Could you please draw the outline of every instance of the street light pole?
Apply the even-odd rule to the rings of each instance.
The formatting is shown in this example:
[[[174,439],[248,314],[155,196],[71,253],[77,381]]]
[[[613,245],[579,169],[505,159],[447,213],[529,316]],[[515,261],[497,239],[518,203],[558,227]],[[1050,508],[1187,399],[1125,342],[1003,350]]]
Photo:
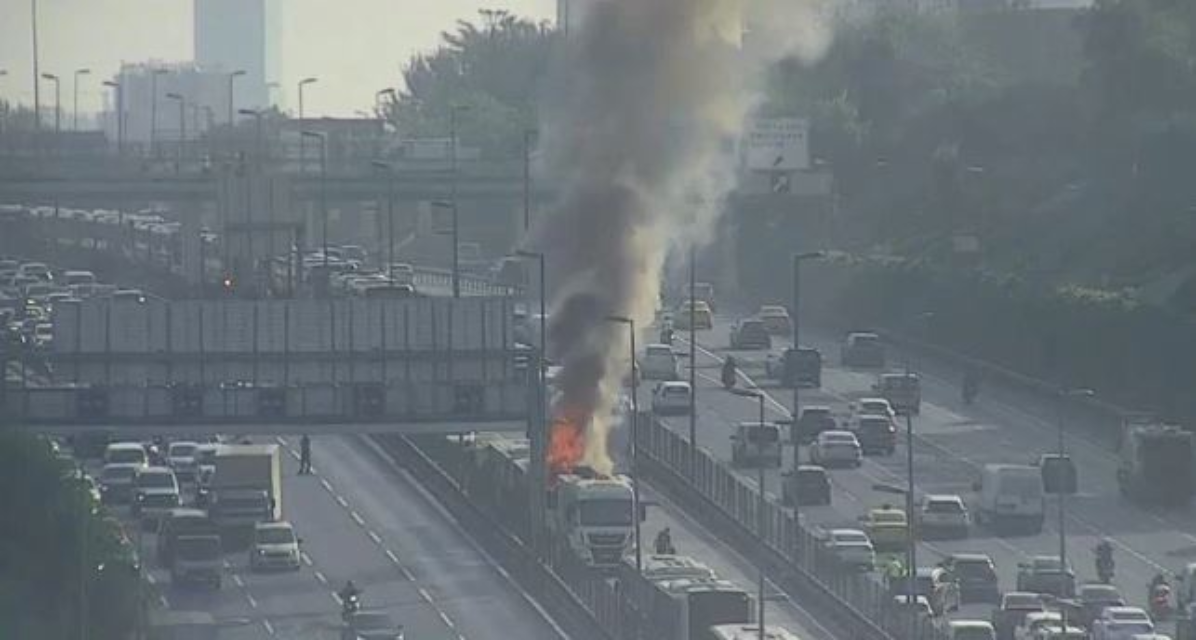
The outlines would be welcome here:
[[[523,139],[523,228],[526,235],[530,227],[531,197],[531,146],[532,140],[537,132],[535,129],[525,129]]]
[[[457,144],[457,127],[458,113],[469,110],[469,106],[461,105],[450,106],[450,148],[451,170],[450,183],[453,214],[452,219],[453,230],[452,234],[453,238],[452,257],[453,266],[452,271],[452,290],[454,298],[460,298],[459,249],[459,223],[457,193],[457,173],[458,169]]]
[[[40,80],[42,76],[40,72],[39,65],[38,28],[38,4],[37,0],[31,0],[31,24],[32,46],[32,61],[34,85],[34,100],[35,132],[40,133],[41,127],[41,121]]]
[[[55,147],[56,151],[60,151],[61,115],[60,88],[60,81],[57,75],[49,73],[43,73],[41,77],[46,80],[51,80],[55,86]]]
[[[314,77],[309,77],[302,80],[298,83],[298,103],[300,127],[304,126],[304,86],[315,83],[319,80]],[[305,137],[300,135],[300,173],[304,174],[306,170],[305,141]]]
[[[1087,397],[1091,397],[1095,394],[1091,389],[1080,388],[1076,389],[1065,389],[1060,391],[1057,412],[1058,433],[1057,438],[1057,453],[1061,462],[1066,453],[1065,444],[1065,402],[1069,399]],[[1067,563],[1065,491],[1058,479],[1056,479],[1058,506],[1058,539],[1061,576],[1065,572]]]
[[[764,464],[757,464],[758,475],[757,534],[761,539],[765,539],[765,528],[766,493]],[[758,603],[758,640],[765,640],[765,591],[766,581],[762,562],[758,566]],[[765,396],[763,392],[757,389],[743,389],[731,388],[731,393],[744,397],[754,398],[758,401],[759,411],[759,424],[762,429],[765,422]],[[763,438],[759,438],[757,444],[758,452],[762,457],[763,451]]]
[[[263,134],[262,121],[263,112],[259,110],[247,109],[239,109],[238,114],[255,118],[255,153],[260,170],[264,173],[265,157],[265,150]]]
[[[538,346],[540,351],[537,369],[537,411],[538,423],[530,432],[529,437],[532,460],[531,466],[533,487],[533,536],[542,530],[544,509],[542,488],[545,484],[545,459],[548,424],[547,354],[546,303],[546,259],[544,253],[521,250],[516,250],[515,255],[521,258],[537,260],[538,266],[539,304],[539,334]]]
[[[124,144],[124,133],[123,112],[124,108],[123,101],[123,90],[120,82],[110,81],[104,81],[103,85],[113,89],[116,97],[117,136],[118,154],[123,156]]]
[[[88,75],[91,73],[90,69],[84,68],[75,70],[74,74],[73,95],[73,111],[72,128],[75,132],[79,130],[78,117],[79,79],[81,75]]]
[[[696,311],[694,303],[696,290],[696,244],[691,244],[689,251],[689,288],[688,319],[689,325],[689,374],[690,396],[689,419],[690,455],[690,475],[691,481],[696,473],[696,464],[698,445],[697,441],[696,374]]]
[[[800,348],[800,301],[801,263],[807,260],[820,259],[824,254],[820,251],[794,254],[792,261],[792,305],[793,311],[791,320],[792,328],[792,348],[791,357],[795,368]],[[790,437],[793,447],[792,474],[790,478],[792,493],[795,497],[793,501],[794,518],[796,522],[800,522],[799,511],[800,501],[796,499],[800,475],[797,470],[800,465],[800,426],[798,421],[800,417],[800,386],[795,378],[793,381]],[[791,365],[782,355],[782,379]]]
[[[394,178],[391,164],[383,161],[372,161],[371,165],[388,173],[387,184],[387,239],[388,245],[387,256],[388,266],[387,270],[388,278],[393,285],[394,273]]]
[[[235,111],[234,100],[234,82],[236,78],[246,75],[246,70],[235,70],[228,75],[228,124],[230,128],[235,124],[234,116]]]
[[[639,424],[638,399],[638,386],[636,360],[636,336],[634,319],[626,316],[608,316],[607,321],[627,325],[630,338],[630,361],[631,409],[632,413],[630,469],[633,481],[632,488],[635,558],[637,572],[642,573],[642,555],[640,509],[640,483],[641,479],[638,474]]]
[[[178,93],[167,93],[166,97],[177,101],[179,105],[179,134],[176,167],[176,174],[180,173],[184,158],[184,151],[186,136],[185,105],[185,97]]]
[[[152,70],[151,75],[151,113],[149,133],[149,147],[150,155],[157,159],[158,155],[158,149],[156,143],[156,133],[157,111],[158,98],[157,87],[157,79],[159,75],[169,73],[168,69],[157,68]]]
[[[327,194],[327,145],[326,134],[320,132],[302,131],[300,136],[317,138],[320,142],[320,153],[321,191],[322,225],[322,246],[324,274],[327,278],[329,261],[328,248],[328,217]]]

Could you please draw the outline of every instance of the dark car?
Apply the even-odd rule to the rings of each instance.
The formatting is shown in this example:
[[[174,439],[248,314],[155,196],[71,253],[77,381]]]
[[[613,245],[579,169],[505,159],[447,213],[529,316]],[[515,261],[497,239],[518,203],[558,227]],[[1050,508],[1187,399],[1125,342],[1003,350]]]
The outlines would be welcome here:
[[[203,510],[187,508],[175,508],[162,517],[159,524],[156,547],[157,560],[164,566],[169,566],[173,560],[175,543],[180,536],[219,535],[219,530]]]
[[[997,604],[1001,598],[998,579],[993,562],[988,555],[976,553],[961,553],[951,555],[939,565],[950,572],[959,585],[962,605],[977,602]]]
[[[403,640],[404,636],[402,626],[396,624],[385,611],[362,610],[351,613],[346,617],[341,636],[343,640]]]
[[[830,407],[813,405],[802,409],[797,425],[797,439],[803,444],[811,444],[822,431],[837,430],[838,426]]]
[[[1021,591],[1052,595],[1061,598],[1069,598],[1075,594],[1075,575],[1070,566],[1062,566],[1058,556],[1041,555],[1033,557],[1029,562],[1019,564],[1019,570],[1017,576],[1017,590]]]
[[[1024,592],[1006,592],[1002,597],[999,605],[993,609],[991,621],[996,631],[999,640],[1013,640],[1015,633],[1015,628],[1023,622],[1027,614],[1034,612],[1041,612],[1046,610],[1045,603],[1039,594]]]
[[[885,348],[880,338],[876,333],[868,332],[850,332],[841,347],[841,361],[844,367],[880,368],[885,366]]]
[[[815,465],[800,465],[797,469],[796,475],[791,471],[784,472],[782,486],[782,503],[786,506],[804,506],[831,505],[831,488],[828,474],[823,467]]]
[[[865,455],[890,455],[894,453],[896,445],[896,429],[891,420],[885,416],[867,414],[857,417],[854,430]]]
[[[1049,494],[1074,494],[1078,489],[1078,474],[1076,466],[1070,457],[1065,454],[1043,454],[1037,463],[1041,470],[1044,487],[1044,491]]]
[[[731,328],[730,345],[732,349],[754,350],[761,349],[766,350],[771,348],[771,337],[764,323],[760,319],[751,318],[739,321]]]
[[[822,355],[817,349],[804,347],[797,349],[789,347],[780,354],[770,354],[766,360],[766,374],[770,377],[778,379],[783,387],[820,388],[821,384],[822,362]]]
[[[1074,619],[1078,618],[1078,623],[1088,628],[1105,608],[1115,606],[1126,606],[1126,602],[1116,587],[1112,585],[1100,583],[1088,583],[1080,586],[1077,591],[1077,596],[1074,600],[1076,606],[1069,618]]]

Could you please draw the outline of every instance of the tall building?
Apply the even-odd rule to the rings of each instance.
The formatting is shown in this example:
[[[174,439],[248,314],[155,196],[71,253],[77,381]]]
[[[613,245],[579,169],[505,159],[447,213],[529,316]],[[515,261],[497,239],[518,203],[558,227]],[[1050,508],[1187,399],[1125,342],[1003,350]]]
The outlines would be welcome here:
[[[225,74],[205,70],[190,62],[178,63],[152,61],[140,63],[124,63],[114,80],[122,87],[125,128],[125,142],[132,144],[148,144],[152,125],[157,143],[163,144],[175,141],[185,132],[187,139],[196,139],[206,132],[211,125],[222,123],[225,116],[220,108],[226,104],[227,78]],[[116,101],[113,92],[108,92],[105,111],[102,117],[103,128],[111,140],[117,137]],[[178,102],[166,96],[171,93],[184,97],[184,126],[180,126]]]
[[[214,72],[230,73],[240,70],[246,71],[245,76],[235,81],[235,108],[264,108],[272,105],[268,83],[279,81],[281,69],[281,32],[279,0],[194,0],[194,60],[201,68]],[[227,99],[222,110],[227,112]]]

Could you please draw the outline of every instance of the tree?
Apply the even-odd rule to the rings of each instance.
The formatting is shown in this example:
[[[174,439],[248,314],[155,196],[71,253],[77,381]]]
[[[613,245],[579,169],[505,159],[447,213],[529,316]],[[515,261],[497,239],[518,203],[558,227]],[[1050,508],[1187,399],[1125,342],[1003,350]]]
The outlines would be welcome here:
[[[502,11],[481,10],[481,24],[460,20],[455,31],[442,33],[443,45],[431,54],[416,55],[403,70],[403,89],[396,100],[384,106],[383,114],[404,137],[448,137],[449,115],[453,106],[469,107],[469,116],[460,120],[458,134],[462,139],[479,146],[486,154],[509,155],[518,152],[522,145],[523,131],[536,123],[536,102],[545,76],[554,34],[546,23],[537,24]]]

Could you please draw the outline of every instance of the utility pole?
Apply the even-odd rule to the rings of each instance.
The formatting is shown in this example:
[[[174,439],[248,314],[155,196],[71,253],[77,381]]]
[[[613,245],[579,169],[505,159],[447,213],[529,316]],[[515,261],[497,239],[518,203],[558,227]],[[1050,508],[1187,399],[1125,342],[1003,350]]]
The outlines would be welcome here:
[[[691,480],[695,475],[698,446],[697,438],[696,375],[696,311],[694,303],[696,291],[696,245],[691,244],[689,251],[689,301],[688,305],[689,341],[689,374],[690,396],[689,419],[690,453],[690,467],[689,471]]]
[[[73,95],[73,109],[72,130],[79,131],[78,115],[79,115],[78,107],[79,89],[79,79],[81,75],[89,75],[91,72],[89,68],[78,69],[74,72]]]

